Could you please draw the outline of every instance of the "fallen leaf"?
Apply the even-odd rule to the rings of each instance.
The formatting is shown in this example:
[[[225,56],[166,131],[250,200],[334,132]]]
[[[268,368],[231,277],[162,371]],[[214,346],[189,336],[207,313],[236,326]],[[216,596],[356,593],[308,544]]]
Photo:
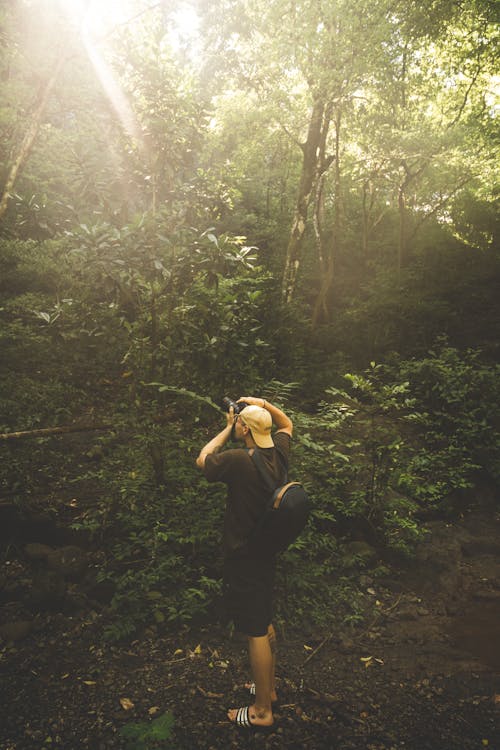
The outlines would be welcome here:
[[[500,694],[494,694],[493,699],[494,704],[500,704]]]
[[[368,588],[367,591],[370,595],[376,595],[376,592],[374,588]]]
[[[65,673],[67,674],[62,675],[61,679],[63,680],[68,678],[69,677],[69,673]]]
[[[304,644],[303,648],[307,651],[312,651],[313,649],[313,648],[305,644]]]
[[[154,706],[148,709],[148,713],[150,716],[154,716],[160,709],[160,707],[156,706]]]
[[[369,715],[368,712],[364,711],[360,713],[360,718],[362,719],[364,719],[368,718]]]
[[[120,698],[120,704],[124,710],[130,710],[134,708],[134,703],[128,698]]]
[[[96,685],[96,681],[92,681],[84,680],[83,683],[89,686]]]
[[[179,648],[174,652],[173,656],[177,656],[183,653],[183,650]]]
[[[360,661],[365,662],[369,662],[374,658],[371,656],[367,656],[369,657],[362,657],[361,656]]]
[[[198,644],[196,648],[194,650],[194,654],[196,654],[198,655],[202,653],[201,644]]]
[[[489,745],[489,740],[487,739],[482,739],[482,745],[486,747]]]

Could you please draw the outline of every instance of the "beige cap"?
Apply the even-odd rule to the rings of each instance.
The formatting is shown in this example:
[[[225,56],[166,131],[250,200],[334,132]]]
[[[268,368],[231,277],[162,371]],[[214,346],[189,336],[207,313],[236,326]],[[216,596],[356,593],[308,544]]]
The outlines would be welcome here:
[[[242,422],[247,425],[250,429],[254,440],[257,445],[262,448],[271,448],[275,446],[271,436],[272,420],[270,413],[264,408],[254,405],[249,405],[242,410],[239,415]]]

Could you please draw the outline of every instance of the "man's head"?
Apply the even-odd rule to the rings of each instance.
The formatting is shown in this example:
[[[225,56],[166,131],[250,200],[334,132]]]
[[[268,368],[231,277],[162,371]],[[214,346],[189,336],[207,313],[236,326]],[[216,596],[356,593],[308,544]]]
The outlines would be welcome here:
[[[265,409],[255,405],[249,405],[242,410],[238,416],[239,421],[250,430],[252,438],[258,447],[265,448],[275,447],[271,436],[272,420],[270,413]]]

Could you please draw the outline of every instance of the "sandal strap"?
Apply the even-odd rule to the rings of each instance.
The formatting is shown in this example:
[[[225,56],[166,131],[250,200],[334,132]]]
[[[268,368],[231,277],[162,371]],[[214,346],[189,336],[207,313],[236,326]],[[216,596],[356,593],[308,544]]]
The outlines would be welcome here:
[[[235,723],[239,726],[248,727],[252,726],[249,717],[249,707],[247,706],[239,709],[236,716],[236,721]]]

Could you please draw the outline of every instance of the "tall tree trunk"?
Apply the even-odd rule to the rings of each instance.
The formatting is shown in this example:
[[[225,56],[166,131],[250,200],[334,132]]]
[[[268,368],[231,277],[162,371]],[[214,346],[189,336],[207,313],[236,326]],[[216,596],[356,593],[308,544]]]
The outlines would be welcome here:
[[[40,88],[37,99],[37,103],[31,118],[28,128],[22,141],[16,156],[9,170],[0,201],[0,220],[2,219],[7,209],[9,200],[19,172],[31,153],[35,139],[38,133],[42,118],[48,102],[51,93],[63,65],[67,59],[65,55],[61,54],[56,63],[52,72],[49,77]]]
[[[151,284],[151,302],[150,306],[151,326],[151,352],[150,375],[151,379],[157,377],[157,365],[159,345],[159,327],[158,320],[157,297],[154,288],[154,281]]]
[[[323,260],[323,268],[320,268],[321,272],[321,281],[313,312],[312,321],[312,327],[315,328],[323,317],[327,321],[329,317],[328,298],[333,286],[335,270],[335,263],[341,230],[341,181],[340,158],[340,134],[342,113],[340,107],[337,110],[335,120],[335,154],[334,158],[335,162],[334,175],[334,215],[331,241],[326,256]]]
[[[398,199],[399,221],[398,244],[397,273],[399,282],[401,278],[402,271],[405,265],[407,253],[408,231],[407,227],[408,219],[406,203],[406,198],[408,189],[411,183],[423,173],[429,160],[425,160],[414,172],[404,159],[401,164],[404,174],[398,185]]]
[[[405,190],[407,181],[405,180],[399,185],[398,192],[399,227],[398,238],[397,273],[398,282],[400,282],[402,269],[405,260],[406,252],[406,199]]]
[[[313,103],[306,142],[301,147],[303,154],[302,168],[297,201],[286,253],[282,284],[282,300],[288,304],[293,299],[300,262],[300,253],[307,222],[308,211],[316,179],[318,175],[318,152],[323,134],[325,139],[329,124],[324,117],[326,104],[322,96],[317,96]]]

